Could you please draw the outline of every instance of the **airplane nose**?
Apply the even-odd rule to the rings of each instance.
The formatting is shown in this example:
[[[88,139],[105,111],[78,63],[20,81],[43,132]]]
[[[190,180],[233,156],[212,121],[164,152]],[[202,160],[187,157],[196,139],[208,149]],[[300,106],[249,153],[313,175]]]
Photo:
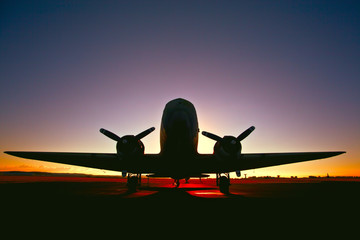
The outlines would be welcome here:
[[[184,111],[177,111],[176,113],[175,111],[172,117],[172,121],[174,125],[188,125],[189,121],[189,117],[187,113]]]
[[[162,121],[162,125],[169,134],[171,132],[177,135],[182,135],[188,132],[193,129],[194,120],[196,117],[196,113],[191,103],[186,100],[179,98],[181,99],[176,99],[168,103],[164,110]]]
[[[166,127],[168,131],[173,133],[177,135],[182,135],[187,133],[190,128],[191,122],[190,124],[190,119],[186,111],[174,111]]]
[[[184,105],[185,103],[185,101],[181,100],[180,99],[177,103],[177,105]]]

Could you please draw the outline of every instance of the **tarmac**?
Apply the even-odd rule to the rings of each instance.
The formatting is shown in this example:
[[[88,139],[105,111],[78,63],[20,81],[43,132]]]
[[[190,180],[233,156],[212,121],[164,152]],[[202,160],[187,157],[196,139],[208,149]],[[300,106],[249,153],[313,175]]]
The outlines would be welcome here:
[[[232,180],[229,194],[224,194],[220,192],[213,179],[190,179],[189,183],[181,182],[180,187],[176,188],[171,180],[157,179],[142,179],[142,185],[134,192],[128,192],[125,179],[119,178],[79,178],[59,177],[55,178],[47,177],[20,177],[0,176],[0,186],[2,213],[3,220],[9,218],[17,222],[25,216],[29,219],[40,219],[41,224],[47,224],[55,219],[65,218],[71,221],[82,222],[94,221],[98,224],[103,224],[104,219],[115,219],[122,224],[129,223],[133,224],[144,223],[151,226],[162,224],[171,228],[172,224],[181,225],[186,222],[192,224],[209,224],[221,220],[218,224],[225,226],[249,221],[258,224],[275,224],[271,221],[286,221],[288,225],[295,219],[303,219],[314,224],[320,219],[322,223],[331,223],[338,222],[337,226],[343,225],[350,226],[355,223],[354,218],[358,219],[360,211],[360,183],[359,178],[301,179],[248,179]]]
[[[135,192],[128,192],[126,185],[126,180],[122,178],[86,178],[82,177],[74,178],[70,177],[4,176],[0,176],[0,191],[2,196],[2,200],[11,202],[24,198],[34,202],[46,199],[67,201],[82,199],[89,201],[93,200],[116,201],[144,201],[154,200],[160,202],[166,202],[170,201],[174,203],[186,200],[202,202],[211,201],[223,202],[246,201],[249,203],[256,202],[277,202],[296,201],[306,203],[324,201],[328,203],[338,202],[345,202],[349,204],[360,201],[360,182],[359,178],[319,178],[311,179],[307,178],[299,179],[278,179],[274,178],[266,179],[236,179],[231,181],[230,190],[230,194],[224,194],[219,191],[214,179],[190,179],[189,184],[182,180],[179,188],[176,188],[171,179],[149,179],[143,178],[141,184]]]

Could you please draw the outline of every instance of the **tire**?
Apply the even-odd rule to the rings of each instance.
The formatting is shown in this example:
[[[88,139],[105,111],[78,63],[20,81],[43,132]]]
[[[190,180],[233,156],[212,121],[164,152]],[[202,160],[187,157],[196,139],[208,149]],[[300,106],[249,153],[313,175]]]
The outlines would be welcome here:
[[[136,177],[130,177],[130,178],[127,183],[128,189],[128,191],[133,192],[137,191],[136,190],[136,189],[138,182],[138,178]]]
[[[223,176],[221,178],[220,176],[219,183],[219,188],[221,193],[228,194],[229,192],[229,184],[230,186],[229,179],[227,177]]]

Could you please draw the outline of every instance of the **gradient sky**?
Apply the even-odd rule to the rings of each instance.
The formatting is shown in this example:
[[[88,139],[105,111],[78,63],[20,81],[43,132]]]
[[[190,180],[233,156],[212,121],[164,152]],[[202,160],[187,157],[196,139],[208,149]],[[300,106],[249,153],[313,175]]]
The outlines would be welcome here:
[[[360,7],[358,1],[92,1],[9,1],[0,2],[0,172],[8,170],[101,173],[112,172],[21,159],[2,154],[7,150],[93,152],[115,152],[115,143],[98,132],[102,126],[120,135],[135,134],[153,126],[157,129],[144,140],[147,153],[159,153],[159,129],[162,111],[168,101],[180,97],[190,100],[197,109],[200,129],[223,135],[237,135],[253,124],[257,128],[243,143],[243,152],[337,151],[343,150],[348,152],[338,157],[318,161],[245,171],[249,176],[258,175],[306,176],[311,175],[360,175]],[[211,153],[215,142],[200,135],[198,152]]]

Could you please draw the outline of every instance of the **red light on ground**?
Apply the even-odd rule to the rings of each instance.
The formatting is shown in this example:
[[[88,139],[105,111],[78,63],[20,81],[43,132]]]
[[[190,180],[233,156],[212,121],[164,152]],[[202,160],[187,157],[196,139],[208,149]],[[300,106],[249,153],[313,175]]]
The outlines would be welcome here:
[[[137,191],[133,193],[131,193],[129,194],[124,196],[124,198],[133,198],[144,197],[152,195],[158,192],[159,191],[153,191],[143,190],[139,190],[141,191]]]
[[[227,198],[228,196],[222,193],[218,190],[208,189],[210,190],[201,190],[187,191],[187,193],[191,195],[196,197],[207,198]]]

